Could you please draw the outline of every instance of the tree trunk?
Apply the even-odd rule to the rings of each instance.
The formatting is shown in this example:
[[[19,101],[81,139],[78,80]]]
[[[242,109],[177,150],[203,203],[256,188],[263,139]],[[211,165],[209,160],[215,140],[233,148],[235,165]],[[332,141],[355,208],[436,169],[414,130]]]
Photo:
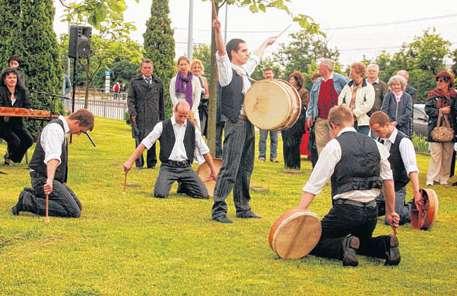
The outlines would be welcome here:
[[[86,69],[86,82],[85,92],[84,107],[85,109],[89,109],[88,108],[89,88],[91,83],[90,70],[90,58],[87,58]]]
[[[212,28],[211,33],[211,47],[210,51],[211,57],[211,75],[209,81],[209,92],[210,96],[208,104],[208,136],[207,140],[209,148],[213,155],[215,155],[216,149],[216,122],[217,100],[217,89],[218,79],[216,59],[215,55],[216,51],[215,38],[214,31]],[[219,10],[219,8],[216,4],[216,11],[212,8],[211,28],[213,27],[212,24],[214,18],[216,17]]]

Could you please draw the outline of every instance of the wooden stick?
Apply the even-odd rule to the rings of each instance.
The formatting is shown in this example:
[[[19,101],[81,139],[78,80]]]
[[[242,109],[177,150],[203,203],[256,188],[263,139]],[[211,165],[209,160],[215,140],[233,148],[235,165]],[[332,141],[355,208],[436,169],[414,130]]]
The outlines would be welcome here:
[[[393,231],[393,234],[396,238],[397,234],[397,227],[392,227]]]
[[[49,194],[45,194],[45,217],[44,221],[45,223],[49,223]]]
[[[211,1],[212,3],[213,17],[217,17],[218,16],[216,7],[216,3],[215,1],[217,0],[213,0]]]

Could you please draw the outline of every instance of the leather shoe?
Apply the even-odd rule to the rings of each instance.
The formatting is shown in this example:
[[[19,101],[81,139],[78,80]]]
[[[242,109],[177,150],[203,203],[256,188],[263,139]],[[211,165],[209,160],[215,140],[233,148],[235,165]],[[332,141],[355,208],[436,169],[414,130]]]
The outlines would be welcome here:
[[[255,212],[249,211],[245,211],[247,212],[241,212],[236,214],[236,217],[241,218],[262,218],[254,213]]]
[[[11,209],[12,214],[16,216],[19,215],[21,210],[22,210],[23,196],[23,192],[21,192],[19,196],[18,200],[15,206],[14,205]]]
[[[401,260],[401,258],[399,248],[399,242],[397,237],[392,235],[390,235],[388,239],[388,245],[386,249],[386,258],[385,265],[390,266],[395,266],[399,264]]]
[[[359,238],[358,238],[354,236],[348,236],[342,241],[343,247],[343,266],[354,266],[354,267],[358,265],[358,260],[356,256],[356,252],[359,248],[360,244]]]
[[[231,220],[226,217],[228,216],[223,215],[225,216],[221,216],[212,218],[212,220],[213,220],[220,223],[228,224],[233,223]]]

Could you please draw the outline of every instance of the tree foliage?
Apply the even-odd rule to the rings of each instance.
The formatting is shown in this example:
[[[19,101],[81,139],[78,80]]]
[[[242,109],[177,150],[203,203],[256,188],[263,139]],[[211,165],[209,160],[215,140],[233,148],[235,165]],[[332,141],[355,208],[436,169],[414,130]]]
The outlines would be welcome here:
[[[451,54],[450,49],[450,42],[444,39],[434,30],[426,30],[422,36],[415,37],[411,43],[403,45],[399,51],[393,54],[389,54],[385,52],[381,53],[374,61],[379,65],[381,70],[380,77],[382,80],[386,81],[400,69],[405,69],[409,71],[409,83],[417,89],[417,102],[425,102],[427,91],[435,87],[435,82],[434,78],[435,74],[446,67],[445,62],[445,58]]]
[[[211,59],[210,48],[208,45],[204,44],[200,44],[193,47],[193,54],[192,58],[201,60],[204,66],[205,77],[206,76],[207,77],[211,76]]]
[[[15,0],[0,0],[0,54],[0,68],[6,66],[8,58],[12,55],[18,53],[16,47],[16,41],[17,43],[16,35],[18,31],[20,19],[18,17],[18,13],[20,13],[20,5],[19,1]]]
[[[146,24],[147,28],[143,36],[144,38],[144,43],[145,57],[151,59],[154,65],[154,73],[162,80],[164,87],[164,97],[166,109],[166,114],[168,117],[171,113],[171,100],[168,92],[170,80],[176,73],[174,62],[175,52],[175,43],[171,26],[171,21],[169,15],[169,9],[168,0],[152,0],[151,15]]]

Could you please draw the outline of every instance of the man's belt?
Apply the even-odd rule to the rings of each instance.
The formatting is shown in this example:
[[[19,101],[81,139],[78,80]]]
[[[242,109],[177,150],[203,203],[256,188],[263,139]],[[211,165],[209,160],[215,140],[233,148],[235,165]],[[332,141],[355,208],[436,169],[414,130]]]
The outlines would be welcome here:
[[[167,160],[168,161],[161,163],[163,164],[170,167],[184,168],[192,166],[188,160],[183,161],[179,161]]]
[[[334,200],[334,204],[337,205],[348,205],[365,208],[375,208],[377,205],[376,201],[374,200],[367,202],[361,202],[347,199],[343,199],[342,198]]]

